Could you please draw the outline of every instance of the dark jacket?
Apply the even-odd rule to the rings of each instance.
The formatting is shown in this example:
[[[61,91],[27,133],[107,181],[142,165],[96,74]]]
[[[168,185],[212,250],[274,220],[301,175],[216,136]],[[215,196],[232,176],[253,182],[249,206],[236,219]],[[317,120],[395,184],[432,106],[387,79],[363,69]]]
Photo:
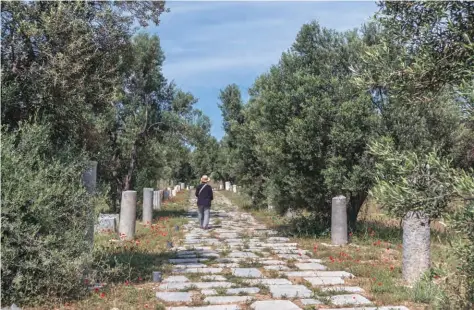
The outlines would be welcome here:
[[[198,198],[197,203],[198,206],[204,206],[209,207],[211,206],[211,202],[213,199],[213,191],[211,186],[210,185],[206,185],[201,192],[201,188],[206,184],[204,183],[199,185],[196,189],[195,196]]]

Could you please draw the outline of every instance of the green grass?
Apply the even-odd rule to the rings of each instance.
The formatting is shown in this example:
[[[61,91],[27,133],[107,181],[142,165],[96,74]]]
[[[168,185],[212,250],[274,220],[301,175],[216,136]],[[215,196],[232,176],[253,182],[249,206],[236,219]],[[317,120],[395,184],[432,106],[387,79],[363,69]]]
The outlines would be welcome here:
[[[447,294],[431,276],[421,280],[412,287],[407,287],[402,280],[401,266],[402,256],[402,232],[399,221],[384,214],[373,204],[366,204],[359,215],[357,229],[350,234],[350,245],[343,247],[327,247],[322,243],[331,244],[330,231],[321,227],[310,226],[321,226],[324,221],[318,220],[311,225],[311,213],[303,213],[305,219],[294,219],[290,220],[279,215],[273,211],[265,210],[253,210],[248,206],[248,202],[245,197],[240,197],[236,194],[224,192],[225,196],[230,199],[233,203],[249,212],[258,220],[272,229],[279,231],[280,236],[290,237],[292,242],[297,242],[301,248],[312,252],[314,257],[322,259],[329,270],[344,270],[354,274],[355,278],[346,280],[346,285],[360,286],[364,289],[368,298],[376,302],[376,306],[389,305],[404,305],[413,310],[444,309],[449,309],[445,302]],[[445,231],[443,225],[435,222],[432,225],[432,245],[431,249],[432,263],[432,274],[436,277],[447,277],[455,271],[457,264],[449,245],[450,240],[457,237]],[[322,298],[335,294],[328,292],[320,292],[313,290],[317,296]],[[289,262],[288,267],[294,267],[293,263]],[[296,230],[295,225],[301,226]]]
[[[91,292],[87,298],[71,302],[66,302],[55,304],[55,309],[105,309],[109,310],[113,308],[124,309],[164,309],[164,305],[158,301],[152,288],[155,283],[151,283],[153,271],[161,271],[164,277],[170,274],[171,268],[167,261],[173,255],[167,247],[167,242],[171,241],[176,246],[178,242],[183,236],[182,230],[175,231],[176,224],[180,226],[189,221],[183,215],[187,214],[188,198],[187,192],[181,192],[172,200],[163,203],[163,210],[154,213],[153,226],[143,224],[138,220],[136,224],[136,235],[133,241],[121,242],[116,234],[97,234],[94,243],[97,263],[93,267],[99,281],[106,284],[102,289]],[[42,306],[29,309],[51,309]]]

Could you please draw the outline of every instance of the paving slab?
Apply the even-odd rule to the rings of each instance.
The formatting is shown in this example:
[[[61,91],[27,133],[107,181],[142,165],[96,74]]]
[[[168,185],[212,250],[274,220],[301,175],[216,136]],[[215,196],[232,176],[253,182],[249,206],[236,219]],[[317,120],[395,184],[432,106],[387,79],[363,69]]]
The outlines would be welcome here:
[[[264,269],[269,270],[283,271],[290,270],[290,268],[286,266],[282,265],[270,265],[268,266],[264,266]]]
[[[343,271],[291,271],[287,272],[283,272],[286,276],[291,277],[332,277],[349,278],[353,278],[354,276],[350,273]]]
[[[327,268],[327,267],[318,263],[296,263],[295,265],[298,269],[303,270],[326,270]]]
[[[338,277],[304,277],[304,279],[312,284],[312,286],[318,286],[337,285],[344,284],[344,280],[342,278]]]
[[[223,270],[223,268],[187,268],[185,269],[176,269],[172,271],[175,273],[197,273],[212,274],[221,273]]]
[[[254,299],[252,296],[209,296],[204,299],[204,303],[205,302],[212,304],[221,304],[238,303],[242,303]]]
[[[240,306],[236,305],[210,305],[210,306],[190,307],[171,307],[167,309],[169,310],[240,310],[241,308]]]
[[[304,305],[317,305],[322,304],[324,303],[316,299],[301,299],[300,302]]]
[[[192,263],[197,263],[205,261],[206,261],[210,260],[206,258],[177,258],[173,259],[168,259],[169,263],[174,264]]]
[[[270,242],[285,242],[290,241],[290,239],[285,237],[271,237],[267,239],[269,243]]]
[[[228,280],[223,276],[219,275],[205,275],[207,276],[202,276],[201,278],[202,280],[211,281],[224,281]]]
[[[170,276],[163,280],[164,283],[169,282],[189,282],[189,279],[187,277],[183,276]]]
[[[195,268],[205,268],[209,267],[208,265],[199,263],[195,264],[191,263],[186,263],[188,264],[179,264],[172,266],[177,269]]]
[[[326,310],[408,310],[410,309],[404,306],[381,306],[379,307],[364,307],[346,308],[339,308],[323,309]]]
[[[259,285],[257,284],[266,285],[288,285],[292,284],[292,282],[286,279],[280,278],[275,278],[273,279],[256,279],[246,280],[246,282],[252,285]]]
[[[303,285],[270,285],[269,288],[273,298],[283,298],[281,297],[290,298],[295,298],[299,297],[300,298],[311,297],[313,294],[313,292]]]
[[[232,252],[227,256],[230,258],[258,258],[258,256],[251,252]]]
[[[366,298],[358,294],[347,294],[343,295],[339,295],[331,296],[330,299],[333,305],[357,305],[372,304],[372,302]]]
[[[293,259],[299,259],[299,258],[303,259],[310,258],[306,255],[292,254],[277,254],[278,257],[290,260]]]
[[[365,291],[361,288],[356,286],[331,286],[329,287],[324,287],[320,288],[321,291],[326,292],[341,292],[360,293]]]
[[[243,288],[233,288],[227,289],[226,294],[231,295],[237,295],[245,293],[246,294],[256,294],[261,291],[260,290],[258,287],[247,287]]]
[[[220,288],[228,288],[232,286],[232,283],[228,282],[171,282],[169,283],[164,283],[159,286],[160,291],[161,290],[180,290],[187,289],[195,287],[199,289]]]
[[[285,261],[277,260],[262,260],[261,263],[265,265],[286,265],[287,263]]]
[[[295,304],[288,300],[266,300],[264,301],[258,301],[252,304],[251,303],[251,308],[255,310],[300,310],[302,309]]]
[[[192,294],[188,292],[156,292],[156,297],[161,300],[168,302],[191,302],[192,300]]]
[[[217,291],[214,289],[203,289],[202,291],[201,289],[201,294],[208,296],[214,295],[218,295]]]
[[[262,278],[263,276],[261,272],[258,269],[254,268],[236,268],[231,270],[233,275],[238,277],[253,278]]]

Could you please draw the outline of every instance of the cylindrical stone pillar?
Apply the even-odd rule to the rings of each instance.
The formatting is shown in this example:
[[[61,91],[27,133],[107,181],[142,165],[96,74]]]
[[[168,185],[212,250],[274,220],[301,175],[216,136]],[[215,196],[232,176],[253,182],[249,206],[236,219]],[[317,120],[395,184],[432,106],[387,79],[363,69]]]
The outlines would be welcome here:
[[[143,205],[142,222],[145,224],[150,224],[152,223],[153,215],[153,188],[144,188],[143,191]]]
[[[181,182],[180,184],[180,188],[181,190],[185,190],[186,189],[185,184],[186,183]]]
[[[121,238],[125,240],[132,240],[135,235],[136,213],[136,205],[137,191],[123,191],[122,194],[121,207],[120,214],[119,233]]]
[[[232,191],[235,193],[237,193],[237,185],[232,185]]]
[[[230,181],[226,181],[225,184],[225,189],[226,191],[230,191],[231,189],[231,185]]]
[[[156,210],[160,210],[161,208],[162,191],[160,190],[153,192],[153,209]]]
[[[332,198],[331,228],[331,241],[333,245],[343,245],[348,243],[347,218],[347,214],[346,197],[342,195]]]
[[[403,219],[403,248],[402,271],[403,279],[409,283],[414,283],[421,277],[423,273],[429,270],[430,266],[430,220],[428,216],[422,212],[418,211],[409,211]]]

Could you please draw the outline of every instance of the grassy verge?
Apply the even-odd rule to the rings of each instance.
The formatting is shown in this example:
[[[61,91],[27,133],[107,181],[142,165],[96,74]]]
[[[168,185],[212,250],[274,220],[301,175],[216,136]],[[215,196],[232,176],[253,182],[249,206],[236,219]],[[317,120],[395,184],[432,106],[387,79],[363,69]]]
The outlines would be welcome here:
[[[413,310],[438,309],[449,309],[446,302],[450,294],[456,294],[454,285],[451,292],[442,289],[449,280],[448,276],[454,273],[458,263],[448,244],[455,236],[446,232],[443,226],[439,223],[432,223],[432,266],[431,273],[413,287],[408,287],[403,283],[401,270],[402,258],[402,231],[400,227],[400,221],[393,219],[384,214],[373,204],[367,204],[360,213],[357,230],[350,234],[350,244],[343,247],[331,247],[330,230],[301,227],[311,224],[301,218],[289,219],[281,216],[270,210],[260,210],[248,209],[249,201],[244,197],[228,191],[221,192],[236,205],[251,213],[255,218],[269,227],[278,231],[283,236],[291,237],[293,242],[298,242],[301,248],[312,252],[316,258],[322,259],[324,264],[331,270],[344,270],[352,273],[357,277],[346,281],[346,285],[358,286],[364,289],[368,298],[376,302],[376,306],[389,305],[404,305]],[[311,235],[310,231],[320,231],[321,233]]]
[[[183,234],[180,227],[188,220],[182,215],[186,214],[188,204],[188,192],[183,191],[171,200],[164,202],[160,211],[155,211],[153,224],[143,225],[140,220],[136,222],[136,238],[132,241],[120,241],[117,233],[97,234],[94,242],[95,262],[94,271],[101,282],[96,289],[91,289],[90,293],[85,299],[72,302],[66,302],[54,305],[54,309],[121,309],[164,309],[163,305],[157,300],[154,289],[156,285],[152,281],[152,271],[162,271],[165,277],[170,271],[166,261],[173,255],[168,247],[170,241],[175,246]],[[84,284],[93,285],[95,281],[86,279]],[[28,309],[51,309],[51,306],[47,306]]]

